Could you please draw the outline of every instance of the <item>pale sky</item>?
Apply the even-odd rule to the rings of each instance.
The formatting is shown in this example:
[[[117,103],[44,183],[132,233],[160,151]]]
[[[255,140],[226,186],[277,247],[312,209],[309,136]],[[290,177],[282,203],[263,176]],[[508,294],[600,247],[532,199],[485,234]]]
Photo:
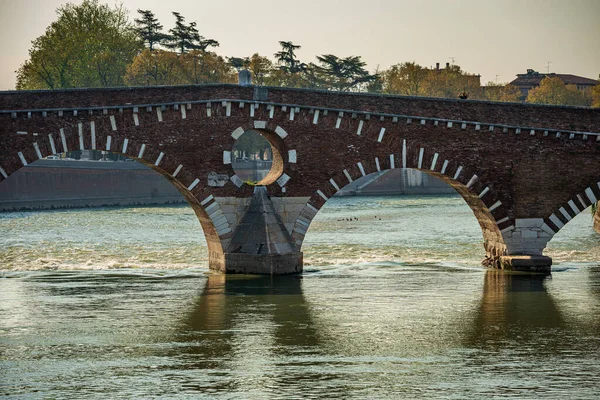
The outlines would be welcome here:
[[[360,55],[372,71],[378,66],[383,69],[400,62],[413,61],[427,67],[454,61],[465,71],[482,75],[482,83],[489,81],[508,82],[529,68],[545,73],[550,60],[550,72],[567,73],[597,79],[600,72],[600,0],[295,0],[249,0],[207,1],[124,0],[123,4],[130,12],[131,21],[137,16],[137,8],[153,10],[166,31],[174,25],[171,11],[179,11],[188,22],[196,21],[201,35],[221,42],[216,52],[224,56],[245,57],[257,52],[272,59],[280,40],[291,41],[302,46],[298,54],[302,62],[315,62],[315,55],[334,54],[340,57]],[[17,69],[27,59],[31,41],[44,33],[46,27],[56,19],[55,9],[66,1],[58,0],[0,0],[0,90],[14,89]]]

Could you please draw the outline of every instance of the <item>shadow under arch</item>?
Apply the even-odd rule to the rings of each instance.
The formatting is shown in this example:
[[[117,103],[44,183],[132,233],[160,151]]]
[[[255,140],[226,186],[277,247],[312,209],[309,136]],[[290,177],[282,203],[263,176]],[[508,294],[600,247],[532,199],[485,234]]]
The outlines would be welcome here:
[[[423,156],[423,147],[418,152],[418,162],[414,162],[415,166],[408,162],[408,147],[405,140],[403,154],[386,154],[364,160],[354,165],[348,165],[329,178],[329,185],[320,189],[311,197],[295,222],[292,237],[301,248],[306,233],[312,221],[322,206],[333,196],[355,180],[373,173],[400,168],[408,168],[423,172],[439,179],[454,189],[462,198],[472,211],[480,227],[483,238],[483,246],[486,254],[482,264],[489,266],[498,266],[501,257],[508,252],[503,238],[502,231],[505,226],[510,223],[506,208],[499,199],[499,195],[494,190],[492,184],[485,184],[488,180],[483,176],[479,176],[470,168],[462,165],[451,159],[443,159],[439,153],[435,153],[429,169],[424,167]]]

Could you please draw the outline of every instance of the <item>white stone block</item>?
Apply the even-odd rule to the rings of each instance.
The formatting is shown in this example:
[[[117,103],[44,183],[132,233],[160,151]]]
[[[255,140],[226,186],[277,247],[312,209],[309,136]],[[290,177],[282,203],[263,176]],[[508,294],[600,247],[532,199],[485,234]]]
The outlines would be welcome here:
[[[598,200],[593,192],[591,188],[587,187],[589,188],[585,189],[585,192],[588,198],[592,203],[596,203]]]
[[[343,171],[343,172],[347,179],[348,179],[349,183],[353,182],[353,180],[349,173],[345,168]]]
[[[568,220],[566,221],[571,221],[572,218],[568,213],[564,207],[561,207],[559,210],[563,216]]]
[[[284,173],[277,179],[277,182],[280,186],[281,187],[285,186],[288,181],[290,180],[290,176]]]
[[[554,214],[552,214],[549,218],[560,230],[564,225],[564,223]]]
[[[334,180],[332,177],[329,181],[332,186],[337,190],[335,191],[339,191],[340,189],[340,188]]]
[[[571,208],[576,215],[580,213],[581,212],[577,207],[573,201],[574,200],[569,200],[568,203]]]
[[[294,149],[288,151],[288,161],[291,163],[297,163],[297,151]]]
[[[363,166],[361,162],[360,162],[358,163],[357,164],[357,165],[360,171],[363,176],[366,176],[366,174]]]
[[[190,191],[194,188],[196,187],[199,182],[199,179],[197,178],[188,186],[188,190],[190,190]]]
[[[227,164],[225,165],[231,164],[231,151],[223,151],[223,164]]]
[[[210,195],[200,203],[202,207],[203,206],[207,204],[212,200],[214,199],[213,195]]]
[[[361,135],[362,130],[364,122],[363,120],[360,120],[359,123],[357,130],[357,135]]]
[[[283,139],[285,139],[288,135],[288,134],[284,129],[279,126],[277,126],[275,130],[275,133]]]
[[[544,223],[544,222],[543,218],[517,218],[519,219],[515,219],[515,224],[516,228],[541,228],[541,227]]]
[[[542,224],[540,228],[546,233],[552,237],[555,233],[546,223],[542,223]]]
[[[236,175],[233,175],[230,179],[234,184],[236,186],[239,188],[245,183]]]
[[[242,127],[238,127],[233,131],[231,135],[235,140],[239,139],[240,136],[244,134],[244,130]]]
[[[34,142],[33,145],[36,152],[36,154],[38,157],[38,159],[42,159],[43,158],[41,153],[40,150],[39,146],[37,142]]]
[[[317,190],[317,194],[321,197],[326,201],[328,200],[328,198],[321,190]]]
[[[439,155],[440,154],[436,153],[434,155],[430,169],[430,170],[434,171],[436,166],[436,165]]]
[[[522,239],[537,239],[538,237],[538,232],[536,231],[525,229],[521,230]]]
[[[22,152],[18,152],[17,154],[21,161],[24,166],[27,166],[28,164],[24,157],[24,156]]]
[[[509,220],[509,218],[507,217],[505,217],[501,219],[496,221],[496,222],[498,225],[505,222]]]

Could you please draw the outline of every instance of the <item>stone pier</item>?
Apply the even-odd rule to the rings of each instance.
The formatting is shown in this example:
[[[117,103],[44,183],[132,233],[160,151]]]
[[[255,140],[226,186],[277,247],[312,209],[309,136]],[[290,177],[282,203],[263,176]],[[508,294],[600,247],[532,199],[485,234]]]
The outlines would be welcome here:
[[[232,233],[230,238],[223,240],[225,251],[222,258],[215,262],[210,262],[210,269],[225,273],[264,274],[279,275],[301,273],[303,268],[303,254],[291,236],[293,225],[308,199],[281,198],[271,199],[268,195],[265,186],[255,186],[252,198],[222,198],[216,199],[233,229]]]

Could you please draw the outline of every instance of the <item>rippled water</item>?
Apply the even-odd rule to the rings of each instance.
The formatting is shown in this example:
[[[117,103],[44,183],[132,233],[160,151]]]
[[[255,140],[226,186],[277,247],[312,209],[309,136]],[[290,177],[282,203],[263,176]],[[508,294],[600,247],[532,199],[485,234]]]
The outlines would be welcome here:
[[[551,277],[520,275],[485,270],[478,265],[484,256],[478,224],[460,197],[432,197],[333,198],[315,220],[304,243],[305,271],[302,277],[264,278],[207,274],[207,252],[197,219],[188,207],[133,208],[0,214],[0,395],[40,398],[333,398],[474,398],[598,398],[600,391],[600,238],[592,229],[589,212],[576,217],[551,241],[548,253],[556,261]]]

